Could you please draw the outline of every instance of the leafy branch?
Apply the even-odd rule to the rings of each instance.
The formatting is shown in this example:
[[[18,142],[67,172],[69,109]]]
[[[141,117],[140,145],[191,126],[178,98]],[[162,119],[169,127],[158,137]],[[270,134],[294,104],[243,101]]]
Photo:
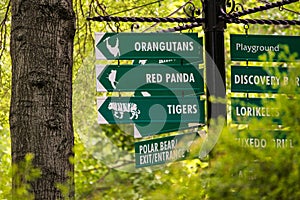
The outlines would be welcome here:
[[[5,9],[6,9],[6,12],[5,12],[3,20],[0,23],[0,61],[4,53],[7,40],[8,34],[7,22],[6,24],[7,20],[8,22],[8,17],[10,12],[11,4],[11,0],[9,0]]]

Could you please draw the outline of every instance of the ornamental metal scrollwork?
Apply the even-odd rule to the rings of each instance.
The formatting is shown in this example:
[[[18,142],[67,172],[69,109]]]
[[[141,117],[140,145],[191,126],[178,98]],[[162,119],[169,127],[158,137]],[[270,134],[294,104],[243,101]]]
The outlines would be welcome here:
[[[131,26],[131,32],[135,32],[133,31],[136,30],[140,28],[139,24],[135,23],[134,22]]]
[[[188,2],[188,4],[187,2],[183,9],[184,12],[188,17],[193,18],[196,16],[202,15],[201,14],[202,12],[200,8],[196,8],[194,4],[192,2]]]
[[[235,1],[233,0],[226,0],[225,2],[226,12],[227,14],[231,14],[234,10],[235,6]]]
[[[230,14],[234,12],[239,12],[241,8],[241,11],[244,11],[244,8],[242,4],[234,2],[236,1],[234,0],[227,0],[225,1],[226,13],[229,14]]]

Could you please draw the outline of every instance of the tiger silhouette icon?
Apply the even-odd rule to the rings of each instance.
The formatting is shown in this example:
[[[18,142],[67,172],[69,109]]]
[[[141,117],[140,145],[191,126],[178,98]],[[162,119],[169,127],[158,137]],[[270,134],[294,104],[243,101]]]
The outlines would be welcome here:
[[[137,104],[133,103],[128,103],[114,102],[110,102],[108,106],[108,109],[113,111],[113,115],[118,119],[123,119],[124,115],[124,113],[130,113],[130,115],[129,119],[138,119],[139,115],[141,112],[138,108]]]

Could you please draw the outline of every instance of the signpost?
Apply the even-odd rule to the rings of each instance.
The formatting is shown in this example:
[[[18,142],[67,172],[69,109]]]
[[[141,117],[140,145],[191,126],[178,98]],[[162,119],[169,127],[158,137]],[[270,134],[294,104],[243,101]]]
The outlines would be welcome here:
[[[258,119],[271,118],[274,123],[281,124],[280,117],[279,109],[275,107],[263,104],[263,102],[269,101],[270,102],[274,101],[274,99],[251,98],[231,98],[231,112],[232,120],[234,123],[243,124],[247,124],[250,120],[254,119]]]
[[[198,96],[178,98],[180,91],[188,89],[182,81],[167,85],[166,74],[171,72],[163,72],[164,68],[159,69],[145,73],[139,72],[139,83],[134,83],[138,77],[129,78],[135,81],[122,82],[123,75],[128,74],[108,66],[97,71],[97,91],[129,91],[134,90],[136,97],[129,98],[119,97],[121,98],[106,97],[98,98],[99,123],[135,123],[136,129],[142,137],[170,130],[177,130],[181,127],[187,127],[189,123],[204,123],[204,112],[203,103]],[[113,60],[136,60],[132,65],[139,64],[154,63],[181,66],[191,63],[203,63],[203,42],[197,33],[96,33],[96,59]],[[203,10],[203,18],[190,17],[183,19],[192,23],[188,25],[175,27],[166,31],[179,31],[203,25],[203,30],[205,34],[206,70],[207,100],[212,96],[218,98],[226,98],[226,92],[219,88],[226,84],[225,59],[224,32],[228,23],[288,25],[298,25],[297,20],[250,19],[240,18],[240,13],[232,13],[236,8],[236,3],[214,0],[203,0],[202,4]],[[261,35],[234,35],[230,35],[231,61],[269,61],[282,62],[300,60],[300,36]],[[232,67],[232,92],[270,92],[274,93],[278,92],[278,86],[284,83],[291,83],[284,76],[282,81],[277,75],[258,67],[252,68]],[[232,118],[235,123],[248,122],[252,118],[279,117],[278,109],[262,105],[262,99],[256,98],[232,98]],[[112,22],[148,22],[152,21],[159,22],[182,22],[183,18],[156,18],[97,16],[88,20]],[[207,123],[209,127],[211,119],[217,119],[220,115],[226,119],[226,104],[207,102]],[[140,146],[136,148],[137,156],[137,166],[141,167],[164,162],[162,158],[158,161],[152,161],[159,158],[157,154],[144,157],[138,157],[141,154],[151,153],[147,149],[144,153]],[[292,3],[297,0],[289,0],[256,7],[241,14],[245,15],[262,11]],[[203,95],[202,85],[193,89]],[[157,142],[144,141],[148,144],[159,147]],[[184,102],[196,98],[199,103]],[[150,129],[140,129],[140,127],[151,127]],[[161,155],[160,149],[154,150]],[[188,73],[180,70],[177,73]],[[154,131],[150,125],[156,126]],[[298,78],[294,81],[298,84]],[[192,16],[197,13],[192,12]],[[165,91],[168,87],[172,88]],[[181,82],[180,86],[176,84]]]
[[[273,93],[277,93],[280,87],[281,86],[285,86],[291,84],[297,85],[299,88],[299,77],[297,76],[292,79],[288,73],[288,68],[279,67],[279,68],[272,67],[242,66],[231,66],[231,92],[242,92],[249,93],[253,92],[260,93],[266,93],[270,92]]]
[[[182,33],[178,34],[170,33],[96,33],[96,59],[111,60],[118,60],[135,59],[133,65],[96,65],[97,92],[125,92],[134,91],[134,97],[98,97],[97,101],[98,111],[98,124],[115,124],[134,123],[134,137],[138,138],[185,129],[195,126],[203,125],[205,121],[204,106],[204,102],[198,95],[204,94],[203,69],[199,69],[199,64],[203,62],[203,57],[202,38],[198,38],[198,33]],[[142,167],[160,164],[184,158],[186,151],[188,142],[193,141],[195,134],[188,134],[184,135],[166,137],[153,140],[142,141],[135,144],[136,158],[136,167]]]
[[[97,101],[98,109],[98,120],[99,124],[106,124],[137,123],[183,123],[204,123],[204,101],[200,100],[200,96],[184,97],[176,97],[171,97],[98,97]]]
[[[236,61],[257,61],[286,62],[300,60],[300,50],[299,46],[300,40],[300,36],[285,36],[263,35],[230,35],[231,56],[231,60]],[[231,92],[256,93],[278,93],[283,91],[279,90],[281,86],[288,86],[290,85],[297,86],[297,91],[293,90],[284,92],[298,93],[299,85],[299,76],[293,72],[293,68],[275,67],[241,66],[231,66]],[[283,125],[282,118],[284,113],[280,112],[279,108],[271,104],[274,100],[269,98],[231,98],[231,116],[233,123],[242,124],[248,124],[251,120],[256,119],[260,120],[265,119],[269,119],[273,125]],[[274,134],[279,132],[274,130],[270,127],[266,127],[266,130],[256,130],[253,126],[254,130],[247,131],[243,137],[239,133],[236,140],[242,147],[253,148],[265,148],[272,145],[276,148],[293,148],[293,139],[281,138],[280,134]],[[251,136],[252,132],[255,136]]]
[[[95,33],[96,48],[95,46],[96,59],[107,60],[114,60],[118,59],[122,60],[139,59],[143,60],[146,59],[161,59],[163,58],[170,59],[174,58],[179,59],[184,58],[188,60],[192,58],[195,59],[203,60],[202,38],[198,38],[198,33],[130,33]]]
[[[170,66],[159,64],[146,64],[138,66],[128,65],[106,65],[96,65],[97,89],[98,92],[109,92],[116,91],[120,92],[125,91],[137,91],[141,90],[150,91],[156,91],[163,90],[167,89],[172,91],[175,90],[185,91],[188,90],[193,90],[197,94],[204,94],[203,69],[199,69],[197,66],[189,65],[179,66],[181,65],[170,65]],[[160,85],[165,87],[159,87]]]
[[[300,36],[291,36],[269,35],[230,35],[230,41],[231,61],[263,61],[282,62],[300,60]],[[269,52],[273,54],[272,58],[266,56],[267,60],[261,60],[260,56]],[[285,51],[288,47],[289,52]],[[291,53],[291,55],[288,54]]]
[[[178,160],[184,160],[187,156],[187,155],[190,150],[191,145],[197,136],[197,133],[189,133],[187,134],[183,134],[174,136],[170,136],[151,140],[140,141],[135,143],[135,152],[136,168],[147,167],[145,166],[150,166],[172,162]]]

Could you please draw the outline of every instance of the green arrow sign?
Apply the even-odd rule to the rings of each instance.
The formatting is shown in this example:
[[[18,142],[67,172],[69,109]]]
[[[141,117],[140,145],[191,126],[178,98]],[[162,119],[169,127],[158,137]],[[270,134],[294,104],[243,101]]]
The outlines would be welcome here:
[[[99,124],[106,124],[137,123],[180,123],[204,123],[204,101],[200,100],[200,96],[191,96],[187,97],[100,97],[97,99],[98,111],[99,112],[98,119]]]
[[[279,117],[280,117],[279,109],[277,108],[266,105],[263,104],[263,100],[274,101],[274,99],[251,98],[231,98],[231,107],[232,107],[231,111],[232,121],[235,123],[242,124],[247,123],[252,119],[272,118],[273,122],[276,123],[280,124],[281,122]]]
[[[135,143],[135,152],[136,168],[147,167],[145,166],[150,166],[172,162],[185,159],[187,153],[190,149],[190,147],[197,135],[196,133],[188,133],[190,134],[185,134],[155,139],[138,142]]]
[[[190,58],[196,58],[200,60],[203,60],[202,38],[198,38],[198,33],[96,33],[95,36],[96,46],[95,50],[96,54],[96,59],[108,60],[123,59],[121,60],[134,59],[146,59],[151,58],[156,59],[169,58],[184,58],[188,60]]]
[[[232,92],[254,92],[261,93],[266,92],[277,93],[280,87],[281,86],[285,86],[289,84],[296,84],[299,88],[299,77],[296,77],[294,81],[288,74],[288,68],[284,68],[280,67],[280,68],[269,67],[237,66],[231,66],[231,88]]]
[[[300,59],[300,36],[290,36],[268,35],[230,35],[230,42],[231,60],[236,61],[272,61],[278,62],[283,61],[292,61]],[[269,60],[271,57],[263,57],[268,60],[263,60],[258,56],[260,56],[267,53],[271,51],[273,55],[272,60]],[[289,49],[289,51],[286,50]]]
[[[193,90],[197,94],[204,94],[203,69],[199,70],[197,66],[190,65],[178,66],[170,66],[159,64],[146,64],[138,66],[128,65],[120,65],[122,66],[115,65],[100,65],[96,66],[97,86],[97,91],[101,92],[112,91],[131,91],[144,90],[148,91],[153,90],[157,91],[160,90],[166,90],[163,88],[167,88],[170,90]],[[160,88],[159,85],[165,86]]]

